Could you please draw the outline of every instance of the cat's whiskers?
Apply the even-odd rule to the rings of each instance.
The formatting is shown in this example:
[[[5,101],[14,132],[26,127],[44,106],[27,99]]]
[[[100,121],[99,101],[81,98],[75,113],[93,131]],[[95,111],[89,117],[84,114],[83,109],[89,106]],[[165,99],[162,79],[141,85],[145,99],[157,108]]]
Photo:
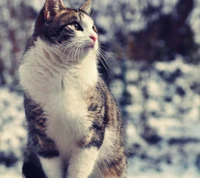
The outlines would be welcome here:
[[[83,50],[86,40],[82,39],[80,42],[79,40],[79,44],[77,46],[77,51],[76,51],[78,56],[76,57],[80,58],[80,54],[84,51]]]
[[[84,46],[82,45],[79,50],[80,52],[79,51],[79,56],[80,58],[80,54],[83,53]]]
[[[67,55],[69,57],[67,59],[68,61],[73,60],[75,59],[75,55],[77,48],[77,43],[75,42],[73,46],[72,45],[71,49]]]
[[[85,45],[88,40],[86,39],[81,39],[83,40],[78,39],[76,40],[74,40],[71,42],[70,43],[65,49],[63,53],[64,56],[65,54],[65,53],[67,49],[67,48],[71,48],[71,49],[67,55],[68,55],[67,61],[68,60],[72,57],[72,59],[80,58],[80,56],[83,51],[83,49]]]
[[[57,44],[58,45],[54,46],[54,49],[57,49],[53,51],[56,52],[54,53],[58,55],[59,56],[63,56],[61,57],[60,58],[62,62],[64,58],[63,53],[62,51],[66,49],[65,48],[66,48],[71,44],[68,42],[63,42],[65,43]],[[66,44],[66,46],[63,50],[62,46],[65,46]]]
[[[97,16],[97,12],[92,12],[90,16],[91,16],[91,18],[95,19]]]
[[[62,55],[61,59],[62,61],[67,60],[68,62],[71,53],[73,50],[76,43],[76,42],[73,41],[71,42],[66,43],[66,45],[65,47],[65,43],[62,43],[59,48],[58,50],[61,52],[61,57]],[[70,50],[68,54],[66,59],[65,60],[66,55],[65,57],[66,53],[66,52],[69,48]],[[63,47],[64,45],[64,49]]]
[[[59,44],[61,43],[57,43],[57,45],[55,46],[56,50],[57,48],[56,53],[60,53],[61,52],[62,54],[62,46],[69,45],[71,43],[68,41],[64,41],[66,42]]]
[[[82,54],[84,54],[84,50],[86,46],[90,43],[89,39],[85,38],[81,39],[81,41],[79,37],[79,39],[75,39],[61,43],[62,44],[58,43],[52,48],[53,47],[49,47],[49,48],[54,54],[54,55],[58,56],[59,60],[62,60],[59,62],[63,63],[63,62],[67,64],[68,63],[73,61],[71,60],[80,59]],[[98,54],[98,49],[97,52]]]
[[[101,54],[103,58],[102,58],[108,66],[108,68],[112,71],[110,72],[114,73],[114,69],[112,65],[107,58],[105,53],[103,52],[105,51],[101,51],[102,54]]]
[[[80,56],[83,52],[84,45],[82,44],[80,44],[78,48],[78,56],[79,54],[78,58],[80,58]]]
[[[79,50],[79,46],[81,45],[77,45],[74,53],[74,58],[73,59],[77,58],[79,53],[78,54]],[[79,54],[79,56],[80,56],[80,55]]]
[[[106,56],[105,52],[101,47],[99,44],[99,49],[98,54],[97,54],[102,64],[105,68],[108,73],[108,74],[112,76],[115,72],[114,73],[114,69],[112,65],[108,60]]]
[[[64,49],[62,53],[65,53],[68,48],[72,48],[76,43],[77,42],[72,41],[70,42],[65,46],[65,44],[61,45],[64,46]]]
[[[45,50],[45,51],[47,54],[49,50],[53,55],[53,57],[51,58],[53,62],[57,65],[61,67],[64,67],[62,59],[60,57],[61,53],[57,46],[56,45],[54,46],[55,47],[47,46],[46,47],[48,51]]]

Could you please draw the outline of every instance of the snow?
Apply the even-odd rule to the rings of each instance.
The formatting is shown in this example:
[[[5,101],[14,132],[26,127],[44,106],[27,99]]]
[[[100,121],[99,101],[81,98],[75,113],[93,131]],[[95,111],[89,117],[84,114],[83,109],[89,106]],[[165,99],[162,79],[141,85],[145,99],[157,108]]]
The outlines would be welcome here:
[[[120,80],[113,80],[115,81],[111,82],[110,87],[110,89],[111,87],[114,92],[113,94],[115,95],[117,100],[119,100],[121,95],[122,95],[124,85],[122,81]]]
[[[199,20],[200,16],[200,12],[199,10],[200,6],[200,2],[199,0],[195,0],[195,8],[191,14],[190,17],[189,22],[191,26],[193,31],[194,31],[195,35],[195,40],[199,45],[200,43],[200,35],[199,31],[200,27],[200,22]]]
[[[134,70],[130,70],[129,72],[125,74],[126,81],[133,82],[138,81],[139,80],[139,76],[138,72]]]
[[[0,177],[2,178],[2,173],[6,177],[13,176],[11,177],[9,178],[16,178],[18,177],[13,175],[15,175],[20,173],[19,169],[20,171],[21,164],[20,162],[22,158],[22,150],[26,142],[26,135],[24,119],[24,114],[22,104],[22,96],[15,92],[10,91],[8,88],[4,87],[5,88],[0,88],[0,110],[1,114],[0,119],[0,133],[1,131],[0,138]]]
[[[153,97],[156,97],[163,96],[164,92],[163,94],[163,90],[161,90],[161,84],[160,84],[156,81],[152,80],[148,82],[148,90],[149,94]]]
[[[32,1],[25,1],[27,5],[28,5],[34,8],[35,10],[39,11],[41,8],[42,10],[42,8],[44,4],[45,0],[36,0]]]
[[[144,108],[141,105],[142,96],[138,83],[141,85],[141,79],[133,83],[129,82],[127,87],[129,92],[133,98],[133,104],[126,106],[126,110],[129,114],[130,119],[127,124],[126,133],[128,138],[127,145],[127,149],[135,155],[129,159],[128,178],[134,177],[139,178],[155,177],[164,178],[162,177],[171,178],[196,178],[200,176],[199,169],[197,165],[198,156],[200,152],[200,137],[199,133],[200,127],[200,95],[190,88],[193,82],[198,81],[197,75],[199,74],[199,66],[186,64],[181,56],[177,55],[175,60],[171,62],[155,62],[152,67],[151,71],[148,73],[151,75],[141,75],[145,81],[142,85],[146,85],[148,92],[148,99],[146,102],[146,112],[148,116],[149,125],[156,130],[157,134],[163,139],[156,145],[152,145],[146,144],[139,134],[137,125]],[[133,69],[140,74],[140,66],[138,63],[138,67]],[[177,88],[182,87],[182,90],[177,93]],[[133,149],[135,143],[137,146],[137,151]],[[174,79],[170,79],[172,75]],[[130,79],[126,81],[131,81]]]

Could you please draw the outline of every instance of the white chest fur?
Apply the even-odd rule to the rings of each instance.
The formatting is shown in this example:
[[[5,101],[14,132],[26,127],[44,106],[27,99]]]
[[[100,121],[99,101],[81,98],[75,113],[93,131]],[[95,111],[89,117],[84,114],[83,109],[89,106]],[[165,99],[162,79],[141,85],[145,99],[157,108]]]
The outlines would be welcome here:
[[[46,44],[41,40],[39,38],[35,46],[25,54],[23,63],[20,68],[20,79],[21,85],[26,92],[31,96],[31,98],[43,108],[48,119],[48,125],[47,132],[49,136],[53,138],[61,148],[61,149],[66,150],[65,145],[72,144],[73,140],[82,136],[86,132],[89,127],[91,123],[87,119],[87,105],[84,99],[85,93],[89,87],[93,87],[96,83],[98,78],[96,55],[93,51],[89,52],[87,56],[78,64],[70,67],[63,63],[63,61],[57,55],[53,53],[51,49],[45,47]]]

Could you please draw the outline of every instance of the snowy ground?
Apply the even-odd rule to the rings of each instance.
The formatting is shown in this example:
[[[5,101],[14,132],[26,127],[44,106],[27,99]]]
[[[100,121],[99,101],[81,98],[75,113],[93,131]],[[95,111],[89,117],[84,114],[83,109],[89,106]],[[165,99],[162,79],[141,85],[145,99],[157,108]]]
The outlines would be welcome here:
[[[200,108],[199,83],[198,79],[199,75],[199,66],[185,64],[179,55],[176,60],[170,63],[160,62],[153,64],[150,73],[144,70],[139,77],[142,64],[134,63],[128,64],[128,70],[126,76],[128,90],[131,95],[131,104],[124,107],[129,116],[126,129],[128,138],[127,145],[127,149],[129,153],[129,161],[127,178],[195,178],[200,177]],[[7,87],[0,88],[0,113],[1,111],[0,121],[0,178],[18,178],[22,177],[20,172],[22,155],[21,152],[26,141],[26,137],[24,117],[22,103],[22,96],[15,92],[10,91]],[[149,97],[146,103],[146,111],[150,126],[155,129],[161,140],[155,144],[149,144],[141,137],[138,131],[140,116],[143,111],[141,107],[143,100],[139,85],[141,82],[147,86]],[[118,78],[111,83],[111,88],[117,99],[121,99],[123,84]],[[116,68],[117,73],[119,73]]]

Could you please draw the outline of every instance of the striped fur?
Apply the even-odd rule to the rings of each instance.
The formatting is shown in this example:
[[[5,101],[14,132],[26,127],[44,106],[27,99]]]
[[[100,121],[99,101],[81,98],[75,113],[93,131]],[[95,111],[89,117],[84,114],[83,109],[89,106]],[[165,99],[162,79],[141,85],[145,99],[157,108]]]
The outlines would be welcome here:
[[[65,8],[61,0],[46,0],[45,6],[41,11],[36,22],[34,32],[26,51],[19,71],[21,85],[24,91],[24,104],[26,117],[28,125],[28,141],[24,156],[23,173],[26,178],[125,178],[126,160],[124,148],[124,140],[121,115],[112,95],[99,74],[97,69],[98,65],[98,36],[96,28],[92,19],[89,15],[91,8],[91,0],[89,0],[79,9],[75,9]]]

